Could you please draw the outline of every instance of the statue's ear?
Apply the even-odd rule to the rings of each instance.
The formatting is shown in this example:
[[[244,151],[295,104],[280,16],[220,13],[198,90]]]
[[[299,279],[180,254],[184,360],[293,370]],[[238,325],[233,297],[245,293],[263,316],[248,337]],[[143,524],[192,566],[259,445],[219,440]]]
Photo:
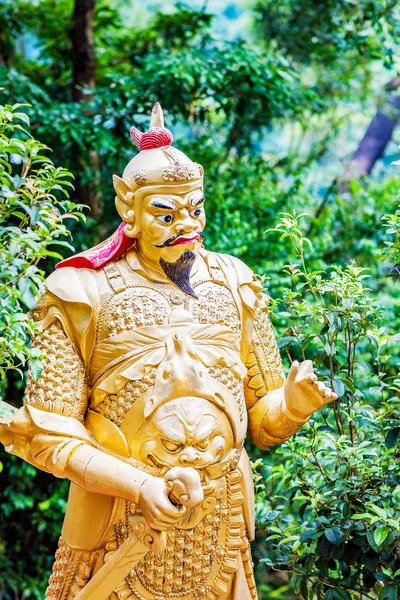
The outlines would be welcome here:
[[[133,199],[133,195],[130,187],[126,181],[116,175],[113,175],[113,180],[114,188],[119,199],[125,203],[129,205]]]
[[[117,195],[115,199],[116,208],[121,218],[127,225],[124,230],[124,234],[133,238],[137,237],[139,224],[136,222],[135,211],[133,206],[134,200],[134,196],[128,183],[123,179],[113,174],[113,181],[115,190]]]

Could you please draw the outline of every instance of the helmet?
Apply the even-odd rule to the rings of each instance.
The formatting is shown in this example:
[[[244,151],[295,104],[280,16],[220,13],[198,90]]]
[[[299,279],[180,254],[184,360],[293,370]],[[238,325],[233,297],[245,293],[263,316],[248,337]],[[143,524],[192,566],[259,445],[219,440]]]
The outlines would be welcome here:
[[[203,186],[203,170],[202,166],[192,161],[181,151],[171,146],[173,139],[172,133],[164,126],[164,121],[162,107],[158,102],[153,106],[149,130],[143,133],[134,127],[130,129],[131,138],[139,149],[139,153],[133,157],[126,167],[121,178],[115,175],[113,177],[116,194],[116,207],[122,219],[127,225],[124,230],[125,235],[133,238],[137,236],[138,230],[137,220],[135,216],[139,210],[142,199],[149,194],[156,194],[187,193],[192,190]]]

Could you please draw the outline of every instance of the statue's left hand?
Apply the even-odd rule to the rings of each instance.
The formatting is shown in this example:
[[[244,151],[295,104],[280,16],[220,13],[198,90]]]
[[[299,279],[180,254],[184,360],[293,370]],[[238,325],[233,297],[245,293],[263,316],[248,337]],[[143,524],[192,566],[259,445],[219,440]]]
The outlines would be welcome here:
[[[289,411],[294,415],[300,418],[307,417],[326,404],[338,398],[337,394],[322,382],[319,381],[313,369],[311,360],[306,360],[301,363],[294,361],[291,366],[284,388],[285,403]]]

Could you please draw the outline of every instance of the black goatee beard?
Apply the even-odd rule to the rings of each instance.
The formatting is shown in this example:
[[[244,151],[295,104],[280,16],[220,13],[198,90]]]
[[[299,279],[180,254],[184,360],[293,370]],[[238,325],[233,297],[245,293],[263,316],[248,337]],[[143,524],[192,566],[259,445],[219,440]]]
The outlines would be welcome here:
[[[197,299],[198,297],[192,288],[190,282],[190,274],[193,264],[196,259],[196,255],[193,251],[186,250],[176,262],[169,262],[161,258],[159,262],[161,267],[168,279],[187,294]]]

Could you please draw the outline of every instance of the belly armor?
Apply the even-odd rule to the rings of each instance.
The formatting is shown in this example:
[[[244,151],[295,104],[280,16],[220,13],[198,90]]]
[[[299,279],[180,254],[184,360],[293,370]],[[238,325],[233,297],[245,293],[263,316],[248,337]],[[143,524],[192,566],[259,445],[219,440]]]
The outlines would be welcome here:
[[[187,511],[178,525],[169,531],[164,555],[147,554],[115,592],[118,599],[163,600],[213,599],[228,593],[238,566],[239,553],[251,577],[250,555],[243,514],[243,498],[238,467],[247,427],[243,382],[245,369],[240,357],[241,317],[234,295],[217,266],[209,270],[210,275],[192,284],[198,299],[188,296],[172,285],[160,286],[137,276],[133,282],[124,277],[122,269],[113,264],[106,271],[112,292],[103,304],[97,328],[97,339],[92,361],[91,402],[86,424],[99,442],[124,455],[126,461],[156,476],[162,476],[173,466],[189,466],[197,469],[202,481],[204,500],[198,507]],[[141,511],[136,505],[116,499],[112,521],[112,530],[106,545],[106,553],[114,553],[130,533],[130,518]]]

